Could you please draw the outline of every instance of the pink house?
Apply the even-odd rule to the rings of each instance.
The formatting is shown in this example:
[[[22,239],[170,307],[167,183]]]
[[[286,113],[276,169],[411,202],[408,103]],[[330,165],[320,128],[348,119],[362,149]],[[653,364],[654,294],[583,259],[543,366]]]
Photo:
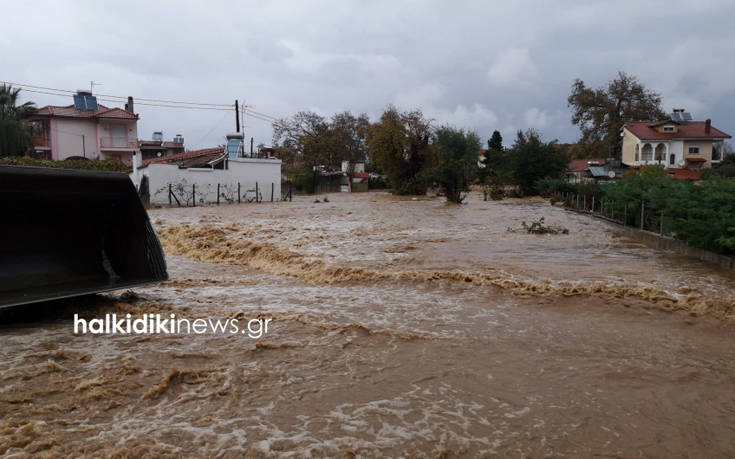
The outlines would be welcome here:
[[[98,103],[91,92],[79,91],[74,97],[74,104],[67,106],[45,106],[38,109],[32,119],[34,135],[32,139],[36,156],[57,160],[81,157],[91,159],[116,159],[132,167],[132,155],[138,151],[137,124],[139,118],[132,110],[132,97],[126,106],[130,111],[118,108],[109,108]]]

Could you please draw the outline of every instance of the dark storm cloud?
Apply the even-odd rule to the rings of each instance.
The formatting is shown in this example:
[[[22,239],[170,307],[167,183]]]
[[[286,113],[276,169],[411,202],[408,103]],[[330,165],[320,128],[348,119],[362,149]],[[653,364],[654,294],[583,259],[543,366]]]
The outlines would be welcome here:
[[[730,25],[735,8],[727,1],[693,2],[415,2],[209,2],[42,2],[5,4],[4,11],[8,16],[0,42],[0,71],[3,80],[69,89],[88,87],[90,79],[104,83],[96,91],[109,94],[230,104],[236,97],[270,115],[287,116],[307,108],[326,115],[339,111],[365,112],[375,119],[389,103],[408,109],[419,107],[438,122],[475,130],[484,137],[499,128],[509,143],[517,129],[538,128],[547,138],[573,141],[578,130],[570,124],[566,99],[574,77],[596,87],[613,78],[619,69],[638,76],[646,86],[662,94],[666,110],[683,105],[700,118],[712,117],[715,125],[728,132],[735,132],[731,98],[735,93],[735,40]],[[140,106],[140,138],[149,138],[153,130],[163,129],[167,137],[182,132],[190,149],[221,143],[225,133],[234,129],[234,116],[225,112],[175,110]],[[247,117],[247,132],[259,142],[270,143],[270,124]],[[26,93],[40,105],[69,103],[57,97]]]

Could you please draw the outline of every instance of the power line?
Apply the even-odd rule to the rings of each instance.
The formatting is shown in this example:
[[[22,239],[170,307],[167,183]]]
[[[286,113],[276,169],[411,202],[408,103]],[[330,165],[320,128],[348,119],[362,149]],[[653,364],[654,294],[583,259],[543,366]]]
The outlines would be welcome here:
[[[140,98],[135,97],[134,101],[136,105],[169,108],[177,108],[211,110],[228,111],[233,109],[235,105],[229,104],[220,104],[179,101],[164,99]],[[0,83],[18,87],[29,92],[65,97],[76,94],[76,91],[72,90],[53,88],[42,86],[19,83],[0,81]],[[279,118],[252,109],[245,104],[240,108],[243,114],[253,118],[274,124],[278,124]],[[128,97],[103,94],[98,94],[97,99],[104,102],[122,103],[126,101]]]
[[[233,104],[220,104],[179,101],[163,99],[135,98],[136,103],[140,105],[169,107],[170,108],[192,108],[211,109],[232,110]],[[0,81],[0,83],[18,87],[24,90],[31,92],[61,96],[75,95],[77,91],[18,83]],[[128,97],[103,94],[97,94],[99,100],[118,103],[126,101]]]

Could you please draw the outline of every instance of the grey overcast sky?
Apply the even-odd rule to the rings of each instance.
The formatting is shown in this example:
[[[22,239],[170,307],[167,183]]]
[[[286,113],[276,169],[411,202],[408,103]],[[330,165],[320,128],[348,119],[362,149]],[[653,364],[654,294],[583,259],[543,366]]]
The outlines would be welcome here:
[[[594,87],[607,83],[620,70],[637,76],[649,88],[662,94],[664,108],[685,107],[698,119],[712,118],[714,126],[735,135],[735,26],[735,1],[696,0],[680,1],[294,1],[75,1],[15,1],[0,1],[4,17],[0,41],[0,80],[63,89],[88,88],[90,79],[103,83],[94,91],[105,94],[227,104],[237,98],[261,112],[280,118],[305,109],[328,115],[344,110],[367,113],[374,121],[390,103],[404,109],[420,108],[436,122],[474,130],[486,141],[493,129],[499,129],[508,145],[517,129],[537,128],[548,140],[575,141],[579,130],[571,124],[566,100],[575,77]],[[150,138],[153,131],[162,129],[167,140],[181,132],[189,150],[222,144],[225,134],[234,130],[234,112],[173,109],[138,105],[140,139]],[[271,124],[246,117],[246,135],[255,137],[255,143],[271,144]],[[40,105],[70,105],[71,98],[25,93],[24,98]]]

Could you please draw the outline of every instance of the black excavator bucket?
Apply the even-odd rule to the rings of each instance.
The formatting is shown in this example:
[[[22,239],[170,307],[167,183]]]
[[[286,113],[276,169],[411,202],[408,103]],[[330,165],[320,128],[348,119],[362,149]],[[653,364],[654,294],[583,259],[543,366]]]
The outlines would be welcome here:
[[[0,308],[54,299],[119,289],[168,279],[163,251],[133,184],[127,175],[120,173],[6,166],[0,167]]]

